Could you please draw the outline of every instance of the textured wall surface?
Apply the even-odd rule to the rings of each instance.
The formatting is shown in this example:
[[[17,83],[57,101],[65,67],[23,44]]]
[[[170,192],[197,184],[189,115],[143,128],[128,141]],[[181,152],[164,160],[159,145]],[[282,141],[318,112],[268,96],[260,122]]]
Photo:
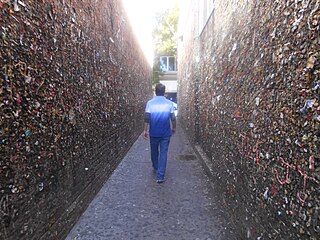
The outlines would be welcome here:
[[[179,116],[192,139],[201,146],[215,166],[213,180],[234,223],[238,227],[241,237],[251,239],[320,239],[320,109],[320,60],[319,44],[320,2],[316,0],[266,1],[245,1],[215,0],[215,9],[200,37],[192,35],[196,26],[195,21],[184,34],[179,53]],[[198,13],[195,4],[192,13]]]
[[[62,239],[91,199],[111,173],[134,141],[142,131],[144,104],[151,95],[151,70],[132,33],[126,16],[119,1],[113,0],[83,1],[64,0],[38,1],[12,1],[0,0],[0,41],[1,123],[0,196],[0,239]]]

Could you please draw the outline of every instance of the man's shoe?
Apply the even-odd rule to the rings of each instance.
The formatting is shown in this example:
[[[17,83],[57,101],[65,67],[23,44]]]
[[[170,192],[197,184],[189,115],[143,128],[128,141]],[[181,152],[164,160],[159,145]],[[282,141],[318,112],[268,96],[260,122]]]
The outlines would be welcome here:
[[[165,182],[165,179],[157,179],[156,181],[157,183],[161,183]]]

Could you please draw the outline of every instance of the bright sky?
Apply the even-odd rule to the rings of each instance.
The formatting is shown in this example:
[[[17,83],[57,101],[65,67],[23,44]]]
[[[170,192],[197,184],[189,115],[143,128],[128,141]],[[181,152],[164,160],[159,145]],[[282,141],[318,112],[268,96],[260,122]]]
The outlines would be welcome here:
[[[151,67],[153,62],[153,52],[152,31],[156,23],[155,19],[156,13],[164,10],[168,8],[173,7],[177,0],[122,0],[124,6],[133,29],[142,49],[150,63]]]

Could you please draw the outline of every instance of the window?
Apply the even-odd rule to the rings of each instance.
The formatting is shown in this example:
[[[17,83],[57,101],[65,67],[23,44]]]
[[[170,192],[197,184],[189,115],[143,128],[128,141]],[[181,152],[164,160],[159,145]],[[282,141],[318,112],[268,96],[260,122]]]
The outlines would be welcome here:
[[[163,56],[161,57],[160,58],[160,71],[164,72],[167,71],[176,71],[176,64],[175,57],[169,56]]]

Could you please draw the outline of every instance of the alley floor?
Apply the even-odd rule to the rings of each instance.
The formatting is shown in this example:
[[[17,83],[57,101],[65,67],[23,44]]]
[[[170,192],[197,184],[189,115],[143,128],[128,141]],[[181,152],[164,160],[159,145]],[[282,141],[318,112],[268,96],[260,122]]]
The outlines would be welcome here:
[[[221,206],[200,162],[182,129],[178,125],[178,131],[171,139],[169,150],[166,177],[166,182],[159,184],[155,182],[150,159],[149,141],[140,136],[131,148],[118,167],[104,185],[75,225],[65,240],[98,240],[121,239],[128,240],[132,239],[161,240],[231,240],[236,239],[231,226]]]

